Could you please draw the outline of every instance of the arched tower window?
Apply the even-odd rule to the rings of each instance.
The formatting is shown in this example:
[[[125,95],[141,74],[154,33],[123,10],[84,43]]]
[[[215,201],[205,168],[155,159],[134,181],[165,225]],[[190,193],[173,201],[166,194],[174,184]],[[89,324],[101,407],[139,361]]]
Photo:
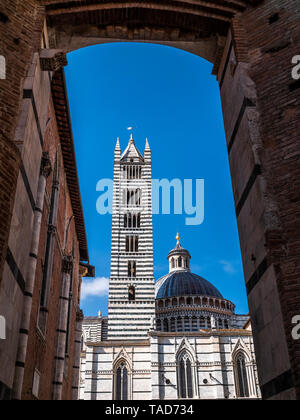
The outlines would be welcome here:
[[[171,258],[171,267],[172,269],[175,268],[174,258]]]
[[[128,374],[128,370],[125,362],[121,361],[115,370],[115,400],[128,400],[128,393],[129,395],[128,389],[129,385]]]
[[[180,355],[178,359],[177,369],[178,387],[178,394],[179,398],[193,398],[194,396],[193,376],[192,369],[192,365],[191,358],[188,352],[184,351]]]
[[[128,291],[128,300],[131,301],[135,301],[135,287],[133,286],[129,286]]]
[[[247,398],[250,396],[249,391],[249,387],[246,368],[246,360],[245,355],[241,352],[237,354],[235,366],[236,386],[236,392],[238,397],[243,398]]]
[[[182,258],[181,255],[178,259],[178,267],[182,267]]]

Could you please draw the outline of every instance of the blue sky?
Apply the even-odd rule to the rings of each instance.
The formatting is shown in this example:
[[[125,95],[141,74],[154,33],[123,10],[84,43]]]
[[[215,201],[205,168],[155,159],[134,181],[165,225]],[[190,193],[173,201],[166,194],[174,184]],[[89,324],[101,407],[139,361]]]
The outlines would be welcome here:
[[[95,265],[97,279],[85,280],[82,305],[85,315],[96,315],[99,309],[107,315],[107,281],[110,271],[111,215],[100,216],[96,211],[96,202],[100,193],[96,191],[96,183],[103,178],[113,178],[113,153],[117,137],[120,137],[122,151],[127,146],[129,138],[128,126],[134,126],[134,139],[139,149],[143,153],[147,136],[152,150],[152,165],[153,179],[205,179],[205,220],[200,226],[186,226],[185,221],[186,215],[153,215],[154,239],[154,275],[156,280],[168,272],[167,254],[176,244],[176,232],[180,233],[182,246],[188,249],[192,256],[191,265],[192,271],[204,277],[215,285],[226,298],[235,302],[237,313],[247,313],[248,311],[235,215],[218,84],[215,77],[211,75],[212,65],[199,57],[171,47],[138,43],[113,43],[86,48],[69,54],[66,75],[82,199],[84,209],[91,264]]]

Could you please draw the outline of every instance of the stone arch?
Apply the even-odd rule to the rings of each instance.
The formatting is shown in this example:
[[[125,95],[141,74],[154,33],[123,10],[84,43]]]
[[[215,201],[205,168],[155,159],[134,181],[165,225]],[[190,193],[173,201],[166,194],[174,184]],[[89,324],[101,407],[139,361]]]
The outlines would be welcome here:
[[[291,309],[288,293],[278,293],[278,288],[288,288],[294,275],[299,273],[299,251],[289,256],[282,250],[290,250],[299,238],[297,221],[285,216],[291,213],[291,201],[296,206],[299,200],[299,190],[292,188],[298,178],[298,166],[294,158],[299,149],[297,128],[290,122],[299,107],[299,92],[295,81],[291,80],[291,68],[290,59],[282,60],[281,53],[290,58],[299,51],[299,25],[290,25],[290,19],[298,19],[299,11],[295,6],[295,2],[286,2],[284,13],[278,12],[277,2],[266,0],[215,1],[209,4],[199,0],[183,0],[179,6],[175,1],[151,3],[144,1],[129,4],[119,2],[91,5],[89,0],[69,2],[61,0],[28,0],[7,11],[0,29],[1,40],[7,38],[6,47],[10,82],[2,87],[0,94],[0,103],[7,103],[7,110],[0,121],[1,129],[0,138],[6,152],[16,163],[8,183],[3,170],[0,174],[0,181],[7,186],[10,199],[1,210],[1,215],[7,226],[1,244],[1,280],[11,226],[11,209],[18,204],[17,197],[26,196],[25,187],[16,193],[16,189],[20,166],[20,157],[14,143],[16,128],[21,120],[19,112],[23,105],[21,92],[34,54],[40,54],[42,21],[47,18],[50,43],[42,46],[70,51],[85,46],[120,40],[138,41],[149,38],[151,42],[174,46],[194,53],[214,63],[213,73],[217,75],[220,84],[228,149],[244,267],[251,316],[256,316],[257,308],[266,301],[257,284],[262,284],[266,276],[273,281],[274,290],[269,301],[270,308],[276,306],[282,315],[280,339],[268,339],[276,326],[275,319],[267,326],[262,319],[260,326],[253,325],[253,332],[256,336],[258,361],[261,384],[277,380],[278,367],[272,366],[272,372],[265,372],[264,355],[278,350],[282,356],[282,369],[288,377],[287,383],[293,384],[293,377],[299,377],[300,366],[296,363],[300,342],[290,340],[290,319],[298,313]],[[63,61],[61,56],[46,48],[40,55],[43,71],[59,71]],[[273,393],[271,397],[286,391],[291,397],[300,396],[300,389],[291,384],[290,389],[282,389]],[[43,103],[37,113],[41,118],[41,133],[45,130],[46,121],[45,108]],[[273,73],[269,81],[263,82],[270,58],[274,60]],[[284,170],[292,187],[281,190],[281,174]],[[7,24],[12,26],[14,33],[20,34],[19,42],[8,36]],[[280,25],[277,32],[273,29],[276,23],[272,17],[277,12]],[[273,261],[278,260],[278,249],[280,249],[280,269],[274,269]],[[24,231],[20,230],[16,243],[24,243]],[[33,171],[37,172],[40,158],[37,151]],[[274,81],[279,80],[286,89],[279,92]],[[29,21],[26,33],[22,32],[23,21]],[[289,40],[281,46],[282,39],[288,32]],[[25,260],[19,262],[20,270],[27,265]],[[280,238],[277,247],[270,238]],[[294,264],[298,273],[292,273],[290,267]],[[285,109],[287,95],[291,106]],[[51,54],[46,61],[43,57],[43,53]],[[240,150],[244,150],[245,162],[241,157]],[[50,92],[48,84],[41,91]],[[264,95],[269,90],[277,95]],[[300,295],[300,285],[294,293]],[[279,341],[281,349],[275,347]],[[276,191],[282,191],[279,198]],[[285,264],[287,257],[290,264]]]

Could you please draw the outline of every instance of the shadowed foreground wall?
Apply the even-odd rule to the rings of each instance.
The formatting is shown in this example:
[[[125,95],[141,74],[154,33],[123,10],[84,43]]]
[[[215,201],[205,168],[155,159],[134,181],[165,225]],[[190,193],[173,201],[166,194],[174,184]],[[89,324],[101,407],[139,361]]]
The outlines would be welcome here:
[[[25,275],[28,250],[26,238],[31,235],[32,213],[28,184],[35,200],[41,153],[37,153],[40,134],[45,132],[48,114],[50,83],[48,72],[44,71],[38,77],[37,83],[44,85],[34,93],[34,100],[28,94],[25,77],[32,77],[30,66],[34,58],[32,53],[47,54],[54,58],[51,65],[55,67],[61,58],[52,49],[71,50],[96,43],[120,40],[156,42],[186,49],[206,58],[214,63],[214,73],[219,79],[232,180],[243,262],[249,302],[261,389],[264,398],[300,398],[300,341],[291,339],[292,317],[299,314],[300,302],[300,242],[299,133],[300,85],[291,77],[292,57],[300,53],[300,4],[297,0],[217,1],[213,3],[184,1],[154,2],[141,1],[137,3],[53,0],[18,2],[8,2],[0,0],[0,54],[5,56],[7,61],[7,81],[0,81],[0,136],[1,144],[11,140],[18,146],[22,159],[20,172],[18,164],[12,164],[11,200],[0,203],[0,220],[4,220],[14,207],[13,213],[27,224],[18,224],[17,219],[9,220],[1,232],[0,264],[7,256],[6,273],[1,280],[0,302],[5,302],[8,313],[8,331],[11,335],[10,344],[13,354],[20,317],[12,312],[22,304],[22,293],[19,289]],[[41,45],[43,23],[46,16],[49,44]],[[30,130],[30,153],[26,154],[22,146]],[[8,371],[4,384],[10,388],[12,375]],[[8,153],[15,160],[18,154],[13,146]],[[23,108],[29,107],[27,120],[23,118]],[[2,360],[9,371],[14,365]],[[82,230],[77,226],[77,236],[82,235]]]

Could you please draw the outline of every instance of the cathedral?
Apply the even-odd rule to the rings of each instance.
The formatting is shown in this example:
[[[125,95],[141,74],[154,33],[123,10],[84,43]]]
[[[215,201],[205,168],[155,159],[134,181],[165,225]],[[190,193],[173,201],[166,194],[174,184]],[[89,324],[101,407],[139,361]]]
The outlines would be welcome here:
[[[175,247],[168,253],[169,273],[155,282],[153,274],[153,252],[151,151],[147,139],[144,155],[139,152],[131,135],[128,146],[122,154],[118,139],[115,150],[111,258],[111,272],[109,290],[108,317],[103,317],[100,311],[97,317],[86,317],[83,321],[79,393],[79,398],[83,400],[147,400],[260,398],[253,341],[249,316],[236,314],[234,304],[225,298],[209,281],[192,272],[191,255],[181,244],[179,234],[177,234]]]

